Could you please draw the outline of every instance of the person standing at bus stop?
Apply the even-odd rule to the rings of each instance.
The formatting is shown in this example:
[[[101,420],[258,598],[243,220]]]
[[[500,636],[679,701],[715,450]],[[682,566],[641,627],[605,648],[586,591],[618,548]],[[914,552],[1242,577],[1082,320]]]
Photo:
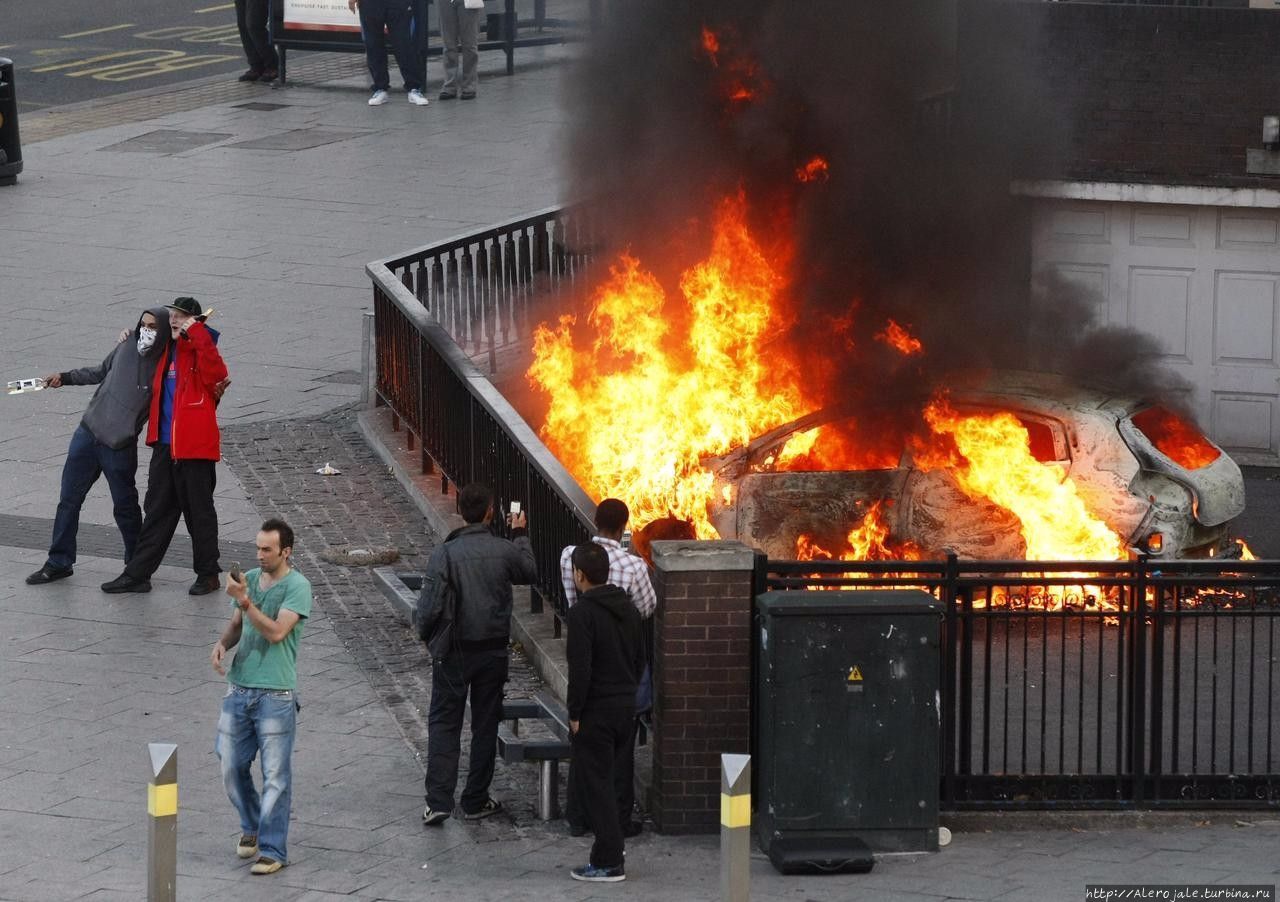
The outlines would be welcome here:
[[[279,59],[268,32],[269,0],[235,0],[236,19],[238,29],[249,67],[237,80],[243,82],[272,82],[278,77]]]
[[[441,37],[444,49],[443,58],[445,77],[439,100],[455,99],[470,100],[476,98],[478,79],[477,75],[479,22],[480,15],[483,10],[483,0],[436,0],[439,12]]]
[[[348,8],[353,12],[358,11],[368,67],[373,84],[368,106],[381,106],[389,101],[390,79],[387,56],[387,39],[389,35],[410,104],[425,106],[430,102],[423,93],[425,78],[425,58],[418,50],[411,31],[415,27],[422,29],[426,23],[414,23],[412,0],[348,0]]]

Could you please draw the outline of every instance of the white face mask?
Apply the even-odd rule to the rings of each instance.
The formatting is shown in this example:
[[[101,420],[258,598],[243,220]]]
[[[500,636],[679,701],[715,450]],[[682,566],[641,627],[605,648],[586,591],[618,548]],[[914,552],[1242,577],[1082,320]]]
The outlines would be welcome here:
[[[143,354],[153,346],[157,337],[157,333],[156,329],[143,326],[139,328],[139,334],[137,342],[138,353]]]

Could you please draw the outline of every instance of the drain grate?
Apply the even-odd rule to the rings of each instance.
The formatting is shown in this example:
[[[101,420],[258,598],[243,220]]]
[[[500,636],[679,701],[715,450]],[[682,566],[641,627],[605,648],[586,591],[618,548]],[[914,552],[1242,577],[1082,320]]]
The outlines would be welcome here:
[[[296,151],[314,148],[362,136],[367,133],[359,132],[340,131],[318,128],[294,129],[293,130],[252,140],[234,143],[227,146],[236,149],[284,151]]]
[[[100,149],[106,151],[169,154],[179,153],[218,143],[234,136],[222,133],[194,132],[161,129],[152,131]]]
[[[250,103],[237,104],[233,105],[235,108],[254,111],[274,111],[287,108],[292,105],[287,104],[264,102],[248,102]]]

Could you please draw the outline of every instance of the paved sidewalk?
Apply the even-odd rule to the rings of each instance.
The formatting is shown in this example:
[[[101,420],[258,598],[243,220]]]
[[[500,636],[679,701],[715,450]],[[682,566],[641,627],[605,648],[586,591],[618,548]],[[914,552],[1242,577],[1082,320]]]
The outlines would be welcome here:
[[[532,769],[500,769],[498,785],[512,812],[478,825],[421,826],[420,717],[424,704],[420,653],[360,572],[322,563],[318,553],[331,544],[394,541],[412,563],[436,541],[380,464],[350,441],[340,410],[358,397],[361,312],[370,302],[366,261],[559,201],[559,128],[568,118],[558,91],[566,48],[521,51],[516,78],[499,77],[500,56],[486,53],[479,101],[411,107],[398,92],[385,108],[367,108],[362,77],[276,90],[255,86],[206,105],[27,145],[20,185],[0,191],[0,366],[12,379],[98,361],[142,307],[191,293],[215,309],[234,383],[222,406],[230,464],[219,469],[219,507],[227,540],[247,543],[264,513],[281,510],[299,527],[301,563],[317,585],[317,612],[306,626],[300,659],[303,703],[289,869],[256,879],[232,854],[237,829],[210,751],[222,682],[208,667],[208,649],[228,611],[225,596],[187,597],[188,570],[166,565],[149,596],[103,596],[96,584],[120,571],[103,532],[67,582],[32,590],[21,579],[44,559],[38,542],[0,542],[0,900],[138,900],[145,896],[147,741],[179,744],[179,899],[294,900],[717,899],[717,839],[644,836],[629,844],[627,884],[603,888],[570,882],[566,869],[585,861],[588,843],[532,818]],[[869,876],[783,878],[758,856],[753,862],[753,899],[767,900],[1083,899],[1085,883],[1276,883],[1280,822],[1229,818],[1140,829],[1083,828],[961,833],[939,855],[886,857]],[[67,389],[0,399],[0,512],[31,531],[52,517],[62,456],[90,391]],[[105,487],[99,485],[84,513],[86,524],[111,528]],[[313,471],[328,458],[345,472],[327,483]]]

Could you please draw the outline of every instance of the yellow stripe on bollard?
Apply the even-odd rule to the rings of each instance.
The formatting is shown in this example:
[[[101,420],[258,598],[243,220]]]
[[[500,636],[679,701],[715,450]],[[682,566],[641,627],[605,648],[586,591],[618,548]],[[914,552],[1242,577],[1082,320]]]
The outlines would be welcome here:
[[[148,784],[148,814],[153,817],[163,817],[176,815],[178,810],[178,802],[177,783],[172,784],[160,785]]]
[[[721,902],[749,902],[750,897],[751,785],[750,756],[739,754],[721,754]]]
[[[751,823],[751,797],[749,793],[733,796],[722,793],[721,798],[721,825],[729,828],[748,827]]]

